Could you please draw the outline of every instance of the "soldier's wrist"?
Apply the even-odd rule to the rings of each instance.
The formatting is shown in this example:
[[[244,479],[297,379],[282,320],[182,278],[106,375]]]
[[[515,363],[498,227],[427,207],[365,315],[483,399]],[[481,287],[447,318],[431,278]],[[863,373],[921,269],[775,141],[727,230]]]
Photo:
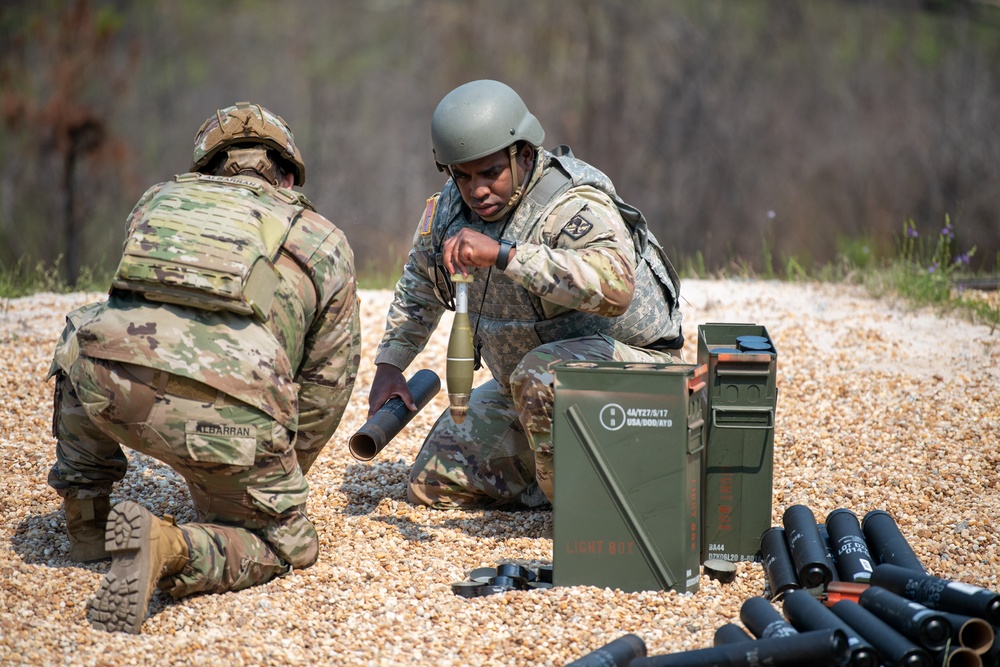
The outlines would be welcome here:
[[[499,240],[500,247],[496,261],[494,265],[502,271],[506,269],[510,260],[511,254],[516,247],[516,242],[503,239]]]

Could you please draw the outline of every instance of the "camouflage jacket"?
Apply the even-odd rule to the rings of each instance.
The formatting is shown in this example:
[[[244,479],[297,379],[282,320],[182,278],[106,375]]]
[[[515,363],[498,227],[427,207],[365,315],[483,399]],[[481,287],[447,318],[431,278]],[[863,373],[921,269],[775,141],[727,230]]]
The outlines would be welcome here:
[[[640,347],[679,347],[681,316],[678,304],[680,282],[639,212],[620,200],[607,176],[567,153],[542,152],[521,203],[504,221],[484,222],[465,205],[455,184],[449,180],[440,194],[429,199],[388,313],[386,330],[375,360],[405,369],[424,345],[446,309],[451,307],[450,285],[439,255],[444,240],[466,226],[493,238],[517,241],[517,250],[504,272],[494,267],[476,268],[468,297],[470,321],[479,348],[496,381],[506,390],[510,373],[526,352],[543,343],[597,333]]]
[[[296,449],[310,449],[332,437],[350,397],[360,359],[360,323],[353,253],[344,235],[335,225],[306,206],[292,207],[284,196],[266,200],[279,214],[294,216],[275,263],[280,280],[264,322],[258,318],[225,311],[210,311],[188,306],[152,302],[135,293],[112,289],[107,300],[70,312],[69,323],[57,347],[50,374],[67,369],[78,352],[93,358],[126,362],[166,371],[200,381],[266,412],[289,429],[298,431]],[[139,200],[126,224],[130,236],[158,189],[177,186],[172,181],[154,186]],[[186,187],[200,187],[196,181]]]

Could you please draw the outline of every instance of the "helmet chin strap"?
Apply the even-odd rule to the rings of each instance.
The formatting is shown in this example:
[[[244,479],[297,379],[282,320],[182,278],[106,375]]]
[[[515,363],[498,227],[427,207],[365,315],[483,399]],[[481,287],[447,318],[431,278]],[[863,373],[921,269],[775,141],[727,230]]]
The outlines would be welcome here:
[[[511,210],[516,206],[523,196],[530,174],[530,170],[525,170],[525,175],[523,180],[517,187],[508,201],[505,206],[491,216],[480,216],[484,221],[489,222],[497,221],[508,215]],[[512,177],[516,177],[517,170],[516,159],[517,151],[516,144],[513,144],[508,147],[508,153]]]

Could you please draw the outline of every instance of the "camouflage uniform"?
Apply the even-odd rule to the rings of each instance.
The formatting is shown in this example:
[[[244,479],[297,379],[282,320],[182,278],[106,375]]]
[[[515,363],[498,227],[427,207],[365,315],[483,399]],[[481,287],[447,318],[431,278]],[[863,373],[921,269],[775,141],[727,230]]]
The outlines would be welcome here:
[[[262,180],[187,174],[150,188],[136,206],[128,220],[129,239],[139,236],[154,206],[172,206],[176,210],[213,215],[212,197],[224,198],[231,188],[256,188],[263,211],[285,219],[287,234],[273,263],[278,278],[267,311],[258,316],[155,301],[133,291],[113,287],[108,299],[73,311],[56,349],[49,377],[56,376],[54,425],[57,448],[48,483],[64,498],[105,498],[126,472],[127,460],[119,443],[159,459],[172,467],[187,480],[199,521],[181,526],[192,559],[182,572],[159,583],[176,598],[199,592],[238,590],[264,582],[294,567],[309,567],[318,556],[318,534],[306,514],[307,483],[304,476],[338,426],[354,385],[360,354],[360,323],[352,252],[341,230],[315,212],[303,195],[269,186]]]
[[[493,238],[517,241],[517,251],[505,270],[477,267],[468,295],[469,315],[477,349],[492,372],[493,380],[473,390],[466,420],[457,425],[445,411],[427,437],[410,473],[409,494],[411,500],[439,507],[535,507],[547,502],[535,480],[535,458],[552,454],[553,366],[574,359],[670,362],[678,359],[682,343],[678,280],[639,212],[619,200],[608,177],[562,148],[555,153],[540,151],[523,200],[504,221],[484,222],[465,205],[453,180],[428,203],[388,314],[386,332],[374,361],[405,369],[425,344],[446,308],[451,308],[451,286],[440,259],[443,241],[465,226]]]

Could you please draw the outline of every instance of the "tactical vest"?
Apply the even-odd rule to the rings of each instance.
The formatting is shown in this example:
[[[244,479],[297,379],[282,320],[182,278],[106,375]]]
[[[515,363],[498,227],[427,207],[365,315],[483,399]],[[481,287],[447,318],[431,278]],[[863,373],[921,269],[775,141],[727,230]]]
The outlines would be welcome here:
[[[139,220],[130,220],[130,233],[112,284],[113,289],[140,292],[148,299],[207,310],[224,310],[257,317],[265,322],[280,278],[274,263],[292,224],[305,208],[314,210],[312,204],[302,195],[287,189],[275,188],[259,180],[188,173],[180,175],[142,199],[131,214],[141,216]]]
[[[599,333],[633,346],[678,349],[683,345],[679,299],[679,278],[640,212],[620,199],[608,177],[592,166],[573,157],[568,148],[561,147],[552,153],[544,152],[544,172],[515,210],[505,228],[501,222],[484,224],[465,206],[453,181],[447,184],[439,197],[432,229],[439,293],[447,293],[449,287],[440,283],[449,279],[441,261],[443,241],[467,224],[499,241],[499,236],[519,242],[538,237],[538,230],[565,192],[573,187],[589,185],[605,193],[613,200],[631,232],[637,255],[634,297],[627,311],[619,317],[606,317],[580,311],[569,311],[551,318],[545,317],[540,298],[497,269],[475,268],[475,280],[468,288],[470,323],[477,336],[476,345],[497,381],[506,390],[510,374],[525,355],[540,344]],[[541,237],[547,244],[558,230],[542,228]]]

